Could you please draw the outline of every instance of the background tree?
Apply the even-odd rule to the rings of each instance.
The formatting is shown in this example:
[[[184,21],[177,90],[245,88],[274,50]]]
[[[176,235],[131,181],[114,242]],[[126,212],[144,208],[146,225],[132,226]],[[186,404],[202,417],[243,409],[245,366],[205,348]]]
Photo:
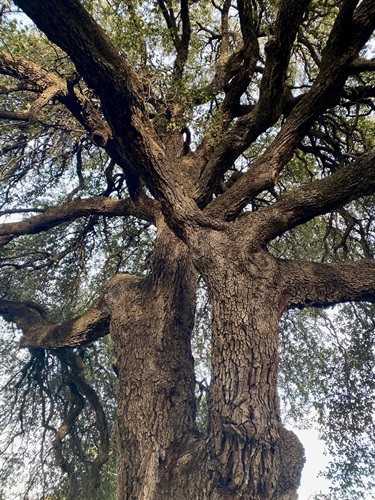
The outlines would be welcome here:
[[[1,92],[1,215],[12,217],[0,224],[1,316],[22,330],[21,347],[30,349],[31,357],[6,388],[15,395],[3,425],[14,424],[11,444],[30,427],[33,415],[39,413],[44,436],[51,435],[55,460],[70,480],[60,488],[69,498],[77,488],[91,498],[99,488],[99,472],[111,458],[109,439],[112,422],[119,498],[295,499],[304,460],[302,444],[281,423],[277,384],[280,346],[282,392],[294,416],[309,401],[317,407],[321,423],[329,423],[327,437],[345,456],[338,465],[344,490],[351,494],[353,480],[365,475],[371,462],[362,452],[371,422],[369,378],[372,324],[369,305],[341,310],[348,329],[337,329],[326,314],[314,320],[328,340],[322,347],[309,328],[315,315],[296,316],[292,310],[374,300],[375,278],[372,196],[375,190],[375,157],[373,135],[374,61],[369,54],[375,21],[373,0],[315,1],[302,0],[217,2],[21,1],[15,2],[39,28],[20,26],[8,15],[15,6],[3,4],[1,23],[3,46],[0,54]],[[196,394],[191,342],[197,299],[197,282],[204,282],[211,310],[210,382],[206,402],[206,424],[195,415],[202,384]],[[117,413],[114,418],[113,385],[104,371],[111,356],[106,334],[111,333],[118,381]],[[111,488],[110,466],[106,467],[107,488]],[[292,388],[298,388],[298,397],[287,398]],[[279,334],[280,318],[287,327]]]

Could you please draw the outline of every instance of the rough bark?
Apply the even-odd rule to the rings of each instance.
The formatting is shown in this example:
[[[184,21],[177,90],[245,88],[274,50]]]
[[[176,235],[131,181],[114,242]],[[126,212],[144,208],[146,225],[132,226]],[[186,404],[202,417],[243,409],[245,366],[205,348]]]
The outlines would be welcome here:
[[[277,392],[278,348],[277,326],[280,312],[279,302],[282,289],[278,262],[264,250],[238,260],[243,250],[239,245],[234,248],[231,239],[218,233],[201,233],[193,250],[194,263],[205,278],[211,298],[213,321],[212,381],[209,399],[209,424],[206,436],[200,435],[194,426],[194,376],[189,344],[193,318],[193,301],[195,285],[195,272],[186,247],[165,228],[158,241],[153,278],[120,278],[112,290],[113,298],[111,324],[112,337],[116,348],[120,395],[116,443],[118,458],[119,498],[220,500],[225,499],[295,499],[304,460],[303,448],[293,433],[283,430],[280,420]]]
[[[160,476],[167,459],[167,449],[185,435],[195,430],[194,370],[191,352],[190,339],[194,321],[196,274],[191,264],[186,247],[165,228],[158,237],[158,246],[154,258],[152,276],[145,278],[127,278],[120,280],[112,290],[110,299],[112,312],[111,331],[116,353],[119,378],[119,391],[118,422],[115,441],[118,459],[118,494],[121,499],[138,499],[147,500],[159,498]]]
[[[241,239],[236,240],[233,234],[211,232],[198,239],[193,251],[194,261],[205,279],[209,291],[212,307],[212,377],[209,399],[209,410],[208,445],[211,449],[211,457],[215,457],[216,476],[211,485],[212,490],[206,498],[236,498],[240,499],[295,498],[304,459],[302,447],[296,443],[296,438],[281,428],[277,390],[278,352],[278,322],[280,315],[279,301],[282,290],[280,271],[276,261],[268,252],[259,249],[253,253],[246,252]],[[289,458],[293,465],[286,468],[284,464]],[[288,450],[295,447],[294,460]],[[290,475],[288,480],[285,472],[287,468]]]

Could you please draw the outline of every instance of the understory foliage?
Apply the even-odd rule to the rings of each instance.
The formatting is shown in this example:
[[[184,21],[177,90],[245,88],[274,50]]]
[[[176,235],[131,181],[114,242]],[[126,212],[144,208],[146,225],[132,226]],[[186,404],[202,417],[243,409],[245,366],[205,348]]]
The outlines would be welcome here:
[[[265,187],[231,205],[231,188],[236,184],[246,191],[245,177],[257,168],[257,160],[272,152],[299,103],[320,84],[319,76],[328,66],[326,47],[339,46],[350,16],[366,7],[374,20],[369,1],[315,0],[305,2],[292,42],[276,31],[288,24],[283,16],[293,18],[295,2],[286,0],[222,1],[71,0],[67,8],[84,8],[109,36],[116,51],[137,74],[143,110],[166,149],[181,148],[187,158],[196,153],[203,168],[206,157],[220,165],[202,174],[195,205],[216,221],[222,198],[230,200],[225,208],[225,225],[266,209],[284,210],[283,200],[293,200],[293,189],[304,189],[337,175],[339,191],[342,170],[368,157],[373,172],[375,127],[374,38],[371,33],[350,60],[331,94],[316,100],[320,111],[302,126],[298,138],[281,137],[280,144],[295,142]],[[61,47],[46,30],[40,29],[20,10],[27,2],[2,2],[0,13],[0,301],[23,303],[59,325],[83,314],[100,298],[116,274],[151,275],[161,203],[166,220],[171,206],[142,165],[139,173],[124,155],[127,146],[113,144],[108,137],[118,124],[106,123],[110,108],[81,67],[77,67],[76,55]],[[19,349],[20,330],[4,322],[0,323],[0,498],[109,498],[116,498],[115,449],[110,445],[117,404],[116,362],[109,335],[80,346]],[[280,319],[280,370],[278,379],[283,419],[292,427],[306,428],[316,424],[333,460],[324,474],[332,481],[332,498],[363,498],[374,486],[370,479],[375,466],[373,407],[373,383],[375,314],[373,290],[363,302],[341,304],[332,308],[330,303],[312,304],[318,308],[291,309]],[[287,228],[273,228],[272,237],[262,245],[276,258],[329,264],[373,259],[375,251],[374,173],[369,173],[361,188],[353,181],[353,193],[339,199],[317,192],[313,217],[292,206]],[[197,275],[197,300],[192,344],[196,374],[197,428],[206,432],[211,368],[211,329],[210,304],[203,278]],[[187,180],[184,195],[190,196],[191,186]],[[183,239],[176,228],[175,220],[170,227]]]

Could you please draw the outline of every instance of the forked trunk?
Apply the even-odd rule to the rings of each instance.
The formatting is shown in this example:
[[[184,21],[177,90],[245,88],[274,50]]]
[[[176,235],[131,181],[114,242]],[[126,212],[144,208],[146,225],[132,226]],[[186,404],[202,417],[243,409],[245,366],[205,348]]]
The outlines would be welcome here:
[[[303,449],[293,434],[284,430],[280,423],[277,391],[279,296],[277,263],[266,251],[257,251],[241,260],[241,248],[234,249],[233,241],[227,248],[223,238],[220,242],[206,237],[192,252],[194,262],[206,281],[212,306],[212,377],[209,398],[209,420],[207,435],[199,435],[195,426],[194,377],[190,345],[194,308],[195,273],[186,247],[165,229],[159,239],[153,278],[125,278],[117,284],[123,297],[116,304],[112,320],[112,332],[118,358],[119,380],[119,402],[117,447],[120,499],[168,500],[269,499],[295,499],[303,460]],[[200,245],[208,246],[201,255]]]

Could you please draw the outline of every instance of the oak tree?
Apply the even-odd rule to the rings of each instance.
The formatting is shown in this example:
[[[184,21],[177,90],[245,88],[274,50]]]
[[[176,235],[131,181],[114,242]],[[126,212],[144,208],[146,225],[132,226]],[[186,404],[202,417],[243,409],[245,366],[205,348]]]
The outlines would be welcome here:
[[[99,357],[109,334],[113,342],[118,386],[116,421],[112,435],[117,463],[118,499],[295,499],[304,460],[302,443],[281,422],[278,390],[280,322],[290,310],[322,307],[349,302],[374,302],[375,280],[372,196],[375,192],[374,107],[374,61],[371,57],[371,38],[375,24],[374,0],[334,0],[140,1],[19,0],[14,3],[36,24],[20,27],[11,16],[14,6],[3,2],[0,21],[4,40],[0,53],[1,215],[8,218],[0,224],[1,316],[22,331],[20,346],[30,350],[33,356],[20,377],[49,400],[50,414],[42,407],[43,426],[54,434],[52,449],[58,464],[72,479],[72,492],[78,481],[64,446],[65,439],[88,405],[92,411],[92,438],[78,449],[92,455],[89,464],[94,481],[89,494],[94,495],[100,472],[109,455],[109,431],[101,393],[106,377],[84,374],[84,348],[95,343]],[[200,280],[206,288],[211,310],[210,378],[207,399],[207,426],[197,428],[197,399],[191,341]],[[66,410],[61,426],[51,425],[56,406]],[[63,368],[67,401],[57,381],[58,361]],[[46,385],[39,375],[46,369],[57,376]]]

